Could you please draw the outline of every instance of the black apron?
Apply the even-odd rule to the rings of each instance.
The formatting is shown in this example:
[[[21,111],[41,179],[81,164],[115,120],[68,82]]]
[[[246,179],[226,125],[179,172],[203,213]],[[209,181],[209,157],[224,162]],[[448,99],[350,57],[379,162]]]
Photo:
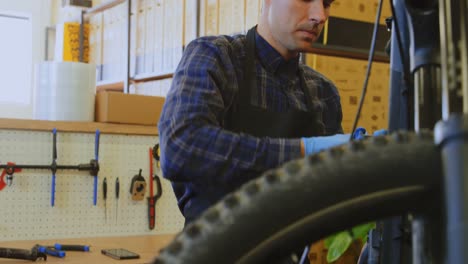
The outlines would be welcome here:
[[[246,39],[247,43],[246,50],[245,76],[239,87],[238,99],[228,111],[227,117],[225,121],[225,129],[236,132],[249,134],[256,137],[285,138],[298,138],[324,135],[325,127],[322,121],[322,112],[313,112],[312,100],[312,96],[317,97],[316,87],[307,88],[303,74],[299,71],[301,88],[305,95],[308,111],[293,110],[286,112],[274,112],[251,105],[250,100],[250,91],[257,88],[257,78],[255,62],[256,53],[255,46],[256,26],[248,31]],[[205,210],[231,191],[220,186],[214,186],[208,191],[200,190],[191,197],[185,205],[183,209],[185,219],[187,224],[194,220]]]
[[[287,112],[275,112],[255,106],[251,105],[250,93],[253,89],[257,89],[257,76],[255,63],[256,53],[255,47],[256,31],[256,26],[248,31],[246,38],[247,43],[246,50],[245,75],[243,81],[239,86],[239,94],[237,102],[233,103],[233,108],[228,115],[230,119],[226,125],[226,129],[236,132],[241,132],[258,137],[283,138],[298,138],[324,135],[325,131],[325,127],[322,121],[322,113],[313,111],[312,99],[317,96],[317,92],[316,87],[307,87],[303,74],[299,69],[298,71],[301,88],[305,96],[308,111],[295,110],[291,110]]]

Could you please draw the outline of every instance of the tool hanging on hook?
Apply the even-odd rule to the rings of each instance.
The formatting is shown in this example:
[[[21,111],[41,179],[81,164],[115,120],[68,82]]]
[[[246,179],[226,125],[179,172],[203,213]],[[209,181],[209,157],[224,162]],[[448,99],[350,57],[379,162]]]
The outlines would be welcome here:
[[[105,211],[105,221],[107,224],[107,178],[105,177],[104,176],[102,189],[103,191],[103,196]]]
[[[148,202],[148,208],[149,226],[149,230],[153,230],[155,226],[155,217],[156,219],[155,207],[157,200],[161,197],[162,193],[162,189],[160,180],[158,176],[153,172],[153,157],[154,151],[150,147],[149,152],[150,176],[149,179],[150,192],[150,196],[147,198]],[[153,181],[157,182],[156,183],[156,190],[157,192],[154,196],[153,185]]]
[[[135,175],[132,179],[130,188],[130,192],[132,196],[132,200],[136,201],[140,201],[144,199],[145,196],[146,186],[145,178],[142,175],[142,169],[139,169],[139,174]]]
[[[159,169],[160,167],[160,152],[159,143],[155,144],[155,145],[152,150],[152,154],[153,158],[158,162],[156,164]]]
[[[117,176],[115,186],[116,206],[116,222],[118,222],[118,205],[119,201],[120,185],[119,179]]]
[[[7,186],[11,186],[12,184],[13,177],[13,173],[17,172],[21,172],[21,169],[19,168],[13,168],[12,166],[16,165],[14,164],[16,163],[8,162],[6,168],[4,168],[0,176],[0,191],[4,189]],[[6,177],[6,182],[5,179],[5,175]]]
[[[56,177],[57,165],[56,161],[57,157],[57,149],[56,145],[57,137],[57,131],[55,127],[52,132],[53,134],[53,141],[52,160],[51,168],[52,174],[51,193],[51,206],[53,207],[55,204],[55,193]]]
[[[94,170],[90,171],[91,175],[94,176],[94,188],[93,203],[95,207],[97,204],[97,196],[98,182],[99,162],[99,150],[100,134],[100,130],[96,130],[95,135],[95,160],[91,160],[91,162],[90,163],[95,165]]]
[[[99,143],[100,131],[96,129],[95,146],[95,159],[91,159],[90,163],[75,165],[58,165],[56,161],[57,158],[56,139],[57,130],[54,127],[53,131],[53,140],[52,165],[18,165],[14,163],[10,162],[4,165],[0,164],[0,169],[5,169],[0,178],[0,191],[7,185],[11,185],[13,179],[13,175],[15,172],[19,172],[23,169],[31,169],[52,170],[51,198],[51,205],[54,206],[55,204],[55,196],[56,174],[57,170],[68,170],[89,171],[90,175],[94,176],[94,191],[93,204],[96,205],[97,203],[97,190],[99,166],[98,158],[99,148]],[[6,183],[4,181],[5,175],[7,180]]]

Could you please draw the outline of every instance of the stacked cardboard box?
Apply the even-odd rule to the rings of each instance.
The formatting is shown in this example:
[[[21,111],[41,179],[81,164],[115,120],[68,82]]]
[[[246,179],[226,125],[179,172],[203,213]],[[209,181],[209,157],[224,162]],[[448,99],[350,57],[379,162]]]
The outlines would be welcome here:
[[[308,65],[324,75],[329,79],[334,82],[338,89],[340,94],[343,113],[343,120],[342,124],[345,132],[350,132],[356,115],[361,95],[367,67],[367,61],[328,56],[308,55],[306,60]],[[366,96],[358,125],[366,128],[371,133],[379,129],[387,128],[388,124],[389,92],[389,67],[388,63],[374,63],[372,67],[371,77],[369,82]]]
[[[377,12],[378,4],[379,0],[351,0],[353,1],[345,0],[337,0],[333,2],[331,10],[331,15],[337,17],[371,23],[375,23],[375,17]],[[392,17],[390,5],[388,1],[384,1],[384,3],[380,23],[385,25],[385,18]]]

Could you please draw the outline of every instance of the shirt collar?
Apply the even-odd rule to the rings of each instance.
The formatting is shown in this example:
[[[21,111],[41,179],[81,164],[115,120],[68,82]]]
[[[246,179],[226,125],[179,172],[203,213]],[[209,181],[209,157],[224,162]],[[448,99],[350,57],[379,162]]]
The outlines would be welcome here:
[[[268,71],[281,75],[285,74],[289,77],[295,76],[297,72],[298,68],[299,61],[299,57],[291,59],[287,61],[282,57],[280,53],[271,46],[260,34],[256,33],[255,36],[256,44],[256,48],[258,55],[260,61]]]

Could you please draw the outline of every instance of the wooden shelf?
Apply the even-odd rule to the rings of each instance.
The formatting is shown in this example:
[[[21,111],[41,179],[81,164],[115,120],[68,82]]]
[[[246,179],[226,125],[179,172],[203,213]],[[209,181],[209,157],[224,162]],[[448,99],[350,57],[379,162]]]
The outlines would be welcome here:
[[[369,54],[367,50],[356,49],[339,46],[328,45],[324,45],[316,43],[313,46],[312,54],[320,55],[333,56],[349,58],[356,59],[367,60]],[[379,62],[383,62],[388,63],[390,60],[386,54],[382,52],[376,51],[374,57],[374,61]]]
[[[112,81],[101,81],[96,83],[96,90],[97,92],[104,91],[114,91],[123,92],[124,90],[124,81],[116,80]]]
[[[157,126],[134,125],[88,122],[58,121],[33,120],[19,119],[4,119],[0,118],[0,130],[4,129],[15,130],[47,131],[51,131],[54,128],[61,132],[93,133],[98,129],[99,129],[102,134],[116,134],[139,135],[158,136]]]
[[[150,73],[146,74],[139,74],[132,78],[131,80],[134,82],[144,82],[160,80],[172,78],[173,77],[173,73],[165,73],[155,74]]]
[[[120,80],[110,80],[108,81],[100,81],[96,83],[96,90],[97,92],[104,91],[114,91],[123,92],[124,90],[124,81]],[[146,82],[159,80],[168,79],[173,77],[173,73],[164,73],[158,74],[148,73],[146,74],[138,74],[129,80],[133,83]]]

